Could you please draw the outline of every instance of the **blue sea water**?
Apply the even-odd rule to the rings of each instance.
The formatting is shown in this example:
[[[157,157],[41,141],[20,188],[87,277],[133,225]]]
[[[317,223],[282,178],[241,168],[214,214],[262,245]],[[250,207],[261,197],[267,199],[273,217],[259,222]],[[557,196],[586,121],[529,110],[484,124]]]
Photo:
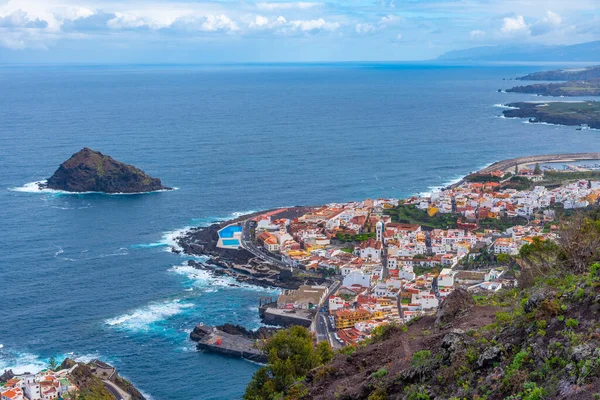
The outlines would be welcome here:
[[[235,66],[212,67],[130,66],[0,66],[0,222],[3,249],[0,255],[0,370],[11,367],[21,370],[41,368],[50,356],[99,357],[115,364],[123,374],[152,399],[171,400],[239,398],[257,366],[245,361],[197,352],[187,337],[195,323],[239,323],[251,328],[258,327],[257,305],[259,296],[274,294],[273,290],[244,286],[184,266],[185,258],[167,251],[178,230],[228,218],[237,213],[275,207],[424,193],[496,160],[530,154],[600,150],[600,132],[502,119],[499,103],[540,98],[496,92],[515,83],[502,80],[543,68],[525,67],[463,67],[345,64],[341,65]],[[22,186],[49,177],[61,162],[85,145],[137,166],[180,190],[162,193],[120,196],[30,193]]]

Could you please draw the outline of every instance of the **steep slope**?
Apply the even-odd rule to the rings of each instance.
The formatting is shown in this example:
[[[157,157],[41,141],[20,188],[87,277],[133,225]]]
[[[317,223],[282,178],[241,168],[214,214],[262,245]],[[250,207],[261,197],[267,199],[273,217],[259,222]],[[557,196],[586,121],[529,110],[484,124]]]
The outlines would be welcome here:
[[[387,333],[349,355],[339,354],[328,364],[311,371],[305,381],[306,387],[301,399],[421,399],[559,399],[597,399],[600,392],[600,318],[600,267],[587,276],[568,275],[562,278],[550,278],[525,291],[514,289],[481,301],[473,307],[470,294],[458,289],[445,300],[438,313],[438,318],[425,317],[412,323],[406,328],[389,328]]]
[[[56,172],[47,180],[46,187],[52,189],[74,192],[134,193],[139,193],[171,189],[163,186],[160,179],[151,177],[146,174],[141,170],[131,165],[127,165],[99,152],[84,148],[59,166]]]

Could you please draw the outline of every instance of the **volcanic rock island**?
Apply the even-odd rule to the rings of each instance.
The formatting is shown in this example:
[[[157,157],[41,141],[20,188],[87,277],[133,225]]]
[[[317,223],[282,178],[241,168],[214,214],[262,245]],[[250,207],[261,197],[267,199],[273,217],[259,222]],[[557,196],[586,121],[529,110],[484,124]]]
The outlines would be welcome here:
[[[136,167],[117,161],[111,157],[90,149],[86,147],[74,154],[58,168],[54,174],[44,183],[39,185],[41,189],[45,188],[73,192],[130,193],[142,193],[163,190],[171,190],[171,188],[163,186],[160,179],[151,177]]]

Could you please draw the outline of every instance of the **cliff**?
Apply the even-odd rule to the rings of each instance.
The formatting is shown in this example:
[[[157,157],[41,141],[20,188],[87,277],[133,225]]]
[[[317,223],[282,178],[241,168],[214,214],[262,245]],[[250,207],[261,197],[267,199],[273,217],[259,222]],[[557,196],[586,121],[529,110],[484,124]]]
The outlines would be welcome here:
[[[132,400],[145,400],[145,398],[130,382],[121,377],[113,367],[96,359],[88,364],[74,361],[68,358],[64,360],[59,369],[69,369],[76,365],[78,366],[70,373],[71,380],[78,386],[80,398],[100,400],[114,400],[115,397],[105,381],[108,381],[122,391],[128,394]]]
[[[308,374],[298,397],[289,396],[288,399],[359,399],[372,400],[395,399],[411,400],[448,399],[576,399],[580,400],[595,399],[600,390],[600,326],[597,312],[600,308],[600,290],[597,283],[578,281],[573,285],[566,285],[569,289],[543,285],[519,295],[516,290],[476,306],[468,293],[456,290],[445,300],[437,317],[424,317],[415,321],[405,328],[391,326],[368,344],[335,356],[330,363],[314,369]]]
[[[573,97],[578,96],[600,96],[600,79],[595,78],[585,81],[571,81],[559,83],[540,84],[536,84],[524,86],[517,86],[506,90],[506,92],[533,94],[558,97],[563,96]]]
[[[600,129],[600,102],[550,102],[546,103],[526,102],[509,103],[507,106],[514,108],[503,111],[503,115],[508,118],[529,118],[532,123],[542,122],[561,125],[574,126],[586,125],[592,128]]]
[[[555,80],[562,81],[590,80],[595,79],[600,79],[600,66],[592,66],[584,68],[579,68],[563,69],[547,71],[543,71],[530,74],[517,78],[517,80],[540,80],[551,81]]]
[[[146,174],[141,170],[131,165],[127,165],[101,153],[87,148],[85,148],[74,154],[58,168],[54,174],[47,181],[45,187],[52,189],[73,192],[133,193],[140,193],[161,190],[169,190],[170,188],[163,186],[160,179],[151,177]]]

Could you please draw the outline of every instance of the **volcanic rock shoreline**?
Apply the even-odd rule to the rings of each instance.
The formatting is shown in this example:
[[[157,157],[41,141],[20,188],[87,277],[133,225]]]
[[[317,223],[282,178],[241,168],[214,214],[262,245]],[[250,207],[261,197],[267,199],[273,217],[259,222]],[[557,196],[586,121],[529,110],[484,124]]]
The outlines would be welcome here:
[[[223,276],[228,276],[243,284],[249,284],[264,287],[274,287],[286,289],[295,289],[304,284],[322,284],[328,281],[318,278],[309,279],[293,277],[288,269],[272,262],[263,260],[245,249],[241,248],[237,250],[218,248],[217,243],[219,238],[218,231],[228,225],[242,222],[268,212],[272,212],[277,210],[266,210],[241,216],[237,218],[205,227],[194,227],[175,240],[181,249],[172,248],[172,251],[192,256],[207,257],[207,261],[188,260],[187,264],[193,268],[210,271],[216,275]],[[294,218],[309,211],[312,207],[297,206],[288,208],[271,216],[275,218]]]

